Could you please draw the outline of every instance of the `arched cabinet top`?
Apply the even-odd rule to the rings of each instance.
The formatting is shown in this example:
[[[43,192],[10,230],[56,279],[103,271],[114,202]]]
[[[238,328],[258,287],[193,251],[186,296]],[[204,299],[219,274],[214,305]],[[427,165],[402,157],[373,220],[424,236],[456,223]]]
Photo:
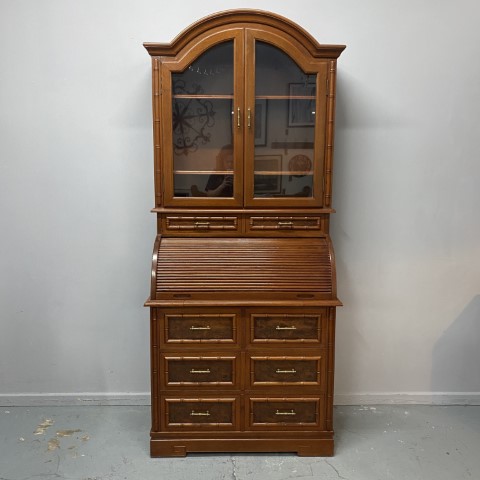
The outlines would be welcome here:
[[[254,28],[269,27],[275,29],[280,33],[287,34],[305,46],[312,56],[318,58],[337,58],[346,47],[343,45],[324,45],[320,44],[307,32],[301,27],[295,23],[277,14],[258,10],[242,9],[240,10],[229,10],[213,14],[203,18],[188,27],[182,32],[170,43],[144,43],[144,46],[151,56],[175,56],[191,41],[195,39],[200,35],[213,29],[218,29],[230,27],[234,25],[249,28]]]

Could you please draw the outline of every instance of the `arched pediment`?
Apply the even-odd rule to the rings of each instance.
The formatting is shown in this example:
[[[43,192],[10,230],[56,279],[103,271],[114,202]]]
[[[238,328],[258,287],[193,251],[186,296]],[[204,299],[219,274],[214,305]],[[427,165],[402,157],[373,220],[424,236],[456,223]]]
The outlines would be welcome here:
[[[240,9],[236,10],[229,10],[213,14],[203,18],[189,26],[184,30],[170,43],[144,43],[145,47],[151,56],[175,56],[184,46],[204,33],[212,30],[235,25],[247,28],[262,27],[269,27],[285,34],[289,35],[305,46],[313,57],[337,58],[344,49],[344,45],[321,45],[305,30],[295,23],[287,19],[280,15],[265,11],[246,9]]]

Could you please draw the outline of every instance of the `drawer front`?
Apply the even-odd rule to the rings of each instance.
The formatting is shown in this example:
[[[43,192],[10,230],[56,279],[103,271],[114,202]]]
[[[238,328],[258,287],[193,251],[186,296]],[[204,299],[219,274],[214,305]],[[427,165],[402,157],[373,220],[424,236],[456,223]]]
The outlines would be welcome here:
[[[248,416],[247,420],[249,428],[254,429],[277,428],[281,429],[300,426],[304,427],[323,428],[323,399],[319,397],[299,398],[282,398],[250,398],[248,406]]]
[[[326,341],[324,339],[326,331],[323,320],[325,316],[323,312],[316,314],[292,314],[270,313],[254,313],[250,314],[250,339],[251,343],[309,343],[321,345]]]
[[[251,386],[265,386],[269,385],[273,386],[284,385],[310,385],[321,386],[323,377],[323,360],[321,356],[296,357],[255,357],[251,357],[250,368],[250,372]]]
[[[247,233],[258,234],[269,232],[281,233],[283,235],[290,232],[295,235],[302,234],[306,236],[310,235],[314,236],[320,233],[324,233],[327,225],[325,217],[321,215],[310,215],[308,216],[249,216],[246,223]]]
[[[231,314],[165,314],[165,343],[169,344],[182,343],[204,343],[208,344],[217,343],[237,343],[237,315],[233,313]]]
[[[239,233],[241,230],[241,222],[238,216],[206,216],[202,215],[196,216],[172,215],[165,215],[163,218],[163,229],[164,233],[170,233],[174,234],[189,233],[187,234],[196,233],[200,234],[211,233],[219,234],[226,233]]]
[[[197,430],[220,429],[232,430],[238,429],[239,411],[239,401],[235,398],[167,398],[163,398],[164,423],[163,429],[168,430]]]
[[[236,356],[173,356],[168,355],[163,357],[163,367],[165,383],[165,387],[171,387],[183,385],[207,386],[235,386],[238,377],[236,370],[238,362]]]

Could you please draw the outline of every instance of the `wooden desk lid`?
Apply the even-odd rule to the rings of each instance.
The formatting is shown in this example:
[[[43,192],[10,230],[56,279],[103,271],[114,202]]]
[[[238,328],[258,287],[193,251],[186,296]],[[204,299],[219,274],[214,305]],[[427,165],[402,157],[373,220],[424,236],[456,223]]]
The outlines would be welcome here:
[[[151,299],[183,298],[209,298],[209,293],[224,294],[222,298],[240,298],[256,294],[261,298],[282,298],[289,293],[298,298],[302,298],[301,292],[308,292],[303,298],[320,298],[336,300],[335,271],[333,252],[329,238],[180,238],[163,238],[158,236],[155,245],[152,269],[152,284]]]

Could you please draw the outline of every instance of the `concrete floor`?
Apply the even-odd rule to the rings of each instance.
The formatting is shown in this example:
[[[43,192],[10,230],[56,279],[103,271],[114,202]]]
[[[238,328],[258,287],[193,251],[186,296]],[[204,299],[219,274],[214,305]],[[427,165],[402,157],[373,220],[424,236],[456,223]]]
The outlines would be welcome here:
[[[331,458],[316,458],[282,454],[192,455],[179,459],[151,459],[148,453],[149,407],[88,406],[76,407],[0,407],[0,480],[54,479],[91,480],[147,480],[151,479],[178,480],[285,480],[289,479],[304,480],[386,480],[390,479],[443,480],[480,479],[480,406],[383,406],[347,407],[343,406],[335,408],[336,456]]]

